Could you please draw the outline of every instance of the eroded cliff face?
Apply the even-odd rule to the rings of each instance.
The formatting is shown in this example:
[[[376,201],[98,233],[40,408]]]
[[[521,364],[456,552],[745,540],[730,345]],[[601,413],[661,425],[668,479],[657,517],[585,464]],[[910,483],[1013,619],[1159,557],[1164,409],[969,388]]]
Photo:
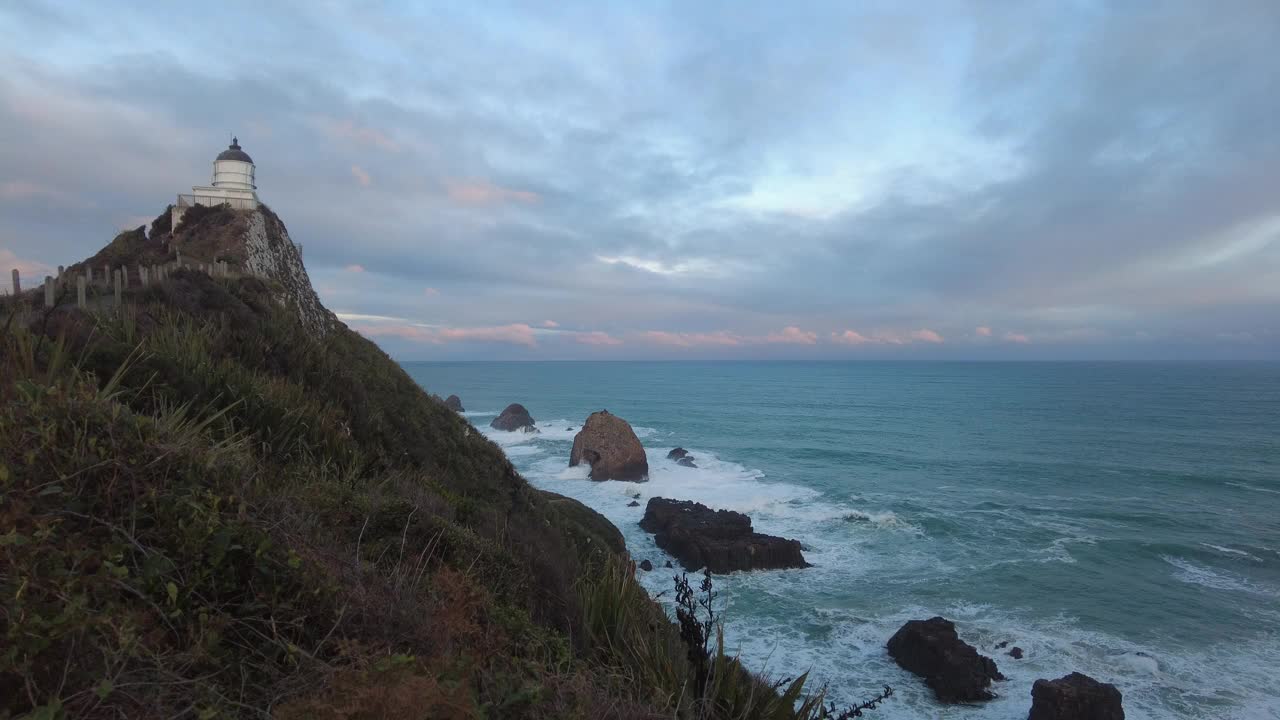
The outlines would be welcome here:
[[[244,266],[247,271],[275,280],[283,286],[283,302],[295,308],[304,327],[316,337],[322,337],[332,329],[337,321],[335,316],[322,305],[310,281],[297,246],[293,243],[283,222],[265,206],[248,213],[243,242]]]
[[[201,205],[188,209],[181,222],[172,232],[162,223],[163,215],[153,224],[150,243],[172,261],[180,252],[184,262],[206,262],[225,261],[241,270],[273,281],[281,287],[275,298],[296,312],[304,328],[317,339],[325,336],[338,325],[336,317],[322,305],[311,283],[298,249],[292,240],[284,223],[273,211],[264,205],[252,210],[235,210],[225,207],[206,208]]]

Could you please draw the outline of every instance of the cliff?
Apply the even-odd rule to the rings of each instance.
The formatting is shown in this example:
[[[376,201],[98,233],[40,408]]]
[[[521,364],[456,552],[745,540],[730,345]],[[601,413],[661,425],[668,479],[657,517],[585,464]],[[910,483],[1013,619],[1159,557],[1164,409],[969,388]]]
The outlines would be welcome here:
[[[574,500],[534,489],[513,468],[500,449],[415,383],[375,345],[347,328],[319,303],[282,221],[266,208],[254,211],[190,210],[171,237],[162,213],[149,236],[141,229],[123,233],[85,263],[135,267],[174,258],[224,262],[248,272],[219,278],[179,269],[164,282],[129,288],[122,308],[56,308],[0,328],[0,673],[0,717],[86,717],[479,718],[814,717],[814,701],[796,707],[803,678],[782,695],[717,652],[715,682],[706,678],[661,609],[636,585],[620,533],[600,515]]]

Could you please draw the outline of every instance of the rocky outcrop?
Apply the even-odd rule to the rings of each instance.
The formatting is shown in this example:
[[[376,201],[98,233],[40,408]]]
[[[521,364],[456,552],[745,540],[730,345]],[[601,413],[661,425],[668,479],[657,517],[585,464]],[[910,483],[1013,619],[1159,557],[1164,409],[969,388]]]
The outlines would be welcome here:
[[[930,619],[909,621],[887,642],[888,652],[901,667],[924,678],[927,686],[933,689],[938,700],[944,703],[956,703],[989,700],[996,696],[990,689],[991,681],[1004,679],[993,660],[979,654],[975,648],[960,639],[952,622],[941,617],[935,617]]]
[[[244,242],[244,267],[250,272],[276,281],[281,288],[280,299],[297,313],[303,325],[317,339],[326,335],[337,321],[334,315],[322,305],[310,282],[299,248],[290,238],[283,222],[267,206],[261,206],[249,213]]]
[[[444,402],[446,407],[456,412],[463,412],[465,411],[460,399],[457,395],[450,395]]]
[[[692,456],[687,455],[680,458],[676,461],[679,466],[690,468],[696,468],[698,467],[695,463]]]
[[[631,427],[625,420],[604,410],[590,414],[582,428],[574,438],[569,465],[574,466],[585,463],[591,467],[590,478],[597,481],[616,480],[641,482],[647,480],[649,467],[644,449]]]
[[[1125,715],[1122,706],[1122,695],[1114,685],[1099,682],[1086,675],[1075,672],[1053,681],[1043,679],[1036,680],[1032,688],[1032,704],[1028,720],[1124,720]]]
[[[646,559],[639,564],[639,568],[644,571],[648,572],[653,570],[653,566],[650,560]]]
[[[511,403],[489,424],[492,428],[505,431],[532,430],[535,422],[525,407],[518,403]]]
[[[682,448],[678,447],[669,452],[665,458],[669,460],[678,460],[688,455],[688,451]]]
[[[654,534],[656,544],[677,558],[688,571],[706,567],[714,574],[745,570],[809,567],[798,541],[753,532],[750,517],[740,513],[724,510],[714,510],[695,502],[673,500],[655,497],[649,500],[640,527]]]

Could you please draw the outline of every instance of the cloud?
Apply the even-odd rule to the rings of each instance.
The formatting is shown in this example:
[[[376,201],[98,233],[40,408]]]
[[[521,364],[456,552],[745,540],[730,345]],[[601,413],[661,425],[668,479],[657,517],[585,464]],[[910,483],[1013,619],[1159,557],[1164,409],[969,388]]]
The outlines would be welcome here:
[[[640,333],[640,337],[654,344],[677,347],[737,346],[742,344],[742,339],[726,331],[718,331],[707,333],[678,333],[651,330]]]
[[[43,282],[43,277],[54,273],[55,269],[51,266],[38,261],[19,257],[13,251],[0,247],[0,286],[7,291],[11,291],[12,282],[11,271],[16,268],[19,272],[22,284],[26,288],[34,287],[36,283]]]
[[[863,335],[856,331],[852,330],[845,330],[842,332],[833,332],[830,337],[832,342],[837,344],[854,345],[875,344],[876,341]]]
[[[559,328],[560,324],[552,320],[546,320],[542,322],[542,326],[546,328]]]
[[[344,267],[344,271],[352,273],[363,273],[367,271],[364,266],[360,264],[350,264]]]
[[[470,342],[508,344],[535,348],[537,344],[533,329],[525,324],[516,324],[488,327],[442,327],[413,324],[363,324],[352,327],[365,336],[373,338],[387,336],[418,342],[435,344],[462,343]]]
[[[982,337],[992,337],[992,329],[987,326],[977,326],[974,331],[977,336]]]
[[[368,187],[372,182],[369,174],[358,165],[351,165],[351,172],[358,184],[364,187]]]
[[[456,204],[468,206],[492,206],[512,203],[529,204],[537,203],[541,198],[538,194],[530,191],[505,188],[485,181],[472,180],[468,181],[456,180],[448,180],[446,184],[447,197]]]
[[[311,119],[313,123],[325,137],[331,140],[337,140],[351,143],[358,146],[369,147],[374,147],[390,153],[398,153],[401,149],[401,145],[384,133],[369,127],[361,126],[350,120],[340,120],[330,117],[318,116]]]
[[[1031,342],[1029,337],[1024,334],[1011,331],[1003,334],[1003,339],[1007,342],[1018,344],[1028,344]]]
[[[586,345],[607,346],[615,346],[624,344],[623,340],[614,337],[604,332],[598,331],[592,331],[590,332],[578,332],[573,334],[574,339],[577,343]]]
[[[427,287],[423,289],[423,295],[430,297],[435,297],[440,295],[440,291],[436,288],[432,287]]]
[[[812,345],[817,343],[817,333],[808,331],[804,331],[794,326],[788,326],[780,332],[772,333],[768,334],[763,340],[768,343],[789,344]]]
[[[944,338],[938,333],[929,329],[923,328],[915,331],[906,332],[887,330],[876,331],[870,335],[866,335],[854,330],[845,330],[841,332],[834,332],[829,335],[832,343],[843,345],[879,345],[906,346],[914,343],[941,344],[945,342]]]
[[[628,353],[677,357],[694,344],[737,356],[841,357],[854,345],[897,356],[1002,357],[1005,328],[1023,328],[1046,357],[1187,357],[1219,353],[1218,332],[1254,333],[1257,356],[1280,357],[1280,342],[1268,335],[1280,296],[1280,149],[1273,126],[1280,104],[1270,65],[1280,4],[1234,3],[1229,11],[1195,0],[1090,7],[1046,2],[994,8],[976,2],[882,10],[857,3],[818,3],[802,15],[761,3],[729,15],[696,2],[651,9],[570,1],[551,13],[510,4],[478,14],[443,6],[428,19],[403,4],[231,7],[187,33],[172,34],[161,16],[135,7],[88,3],[54,17],[29,2],[6,8],[5,78],[0,84],[0,126],[23,143],[0,143],[0,236],[15,255],[71,263],[103,245],[121,217],[155,215],[179,191],[208,181],[209,162],[234,129],[258,165],[259,194],[287,223],[316,282],[337,284],[355,247],[380,282],[342,297],[347,311],[366,316],[410,317],[421,310],[424,286],[449,288],[432,319],[460,328],[502,327],[513,318],[571,317],[576,327],[606,327]],[[145,53],[84,31],[119,25],[151,39]],[[538,356],[590,354],[567,333],[539,338]],[[222,37],[230,26],[244,45],[273,48],[265,55],[226,57]],[[788,327],[812,329],[816,343],[768,343]],[[272,29],[286,21],[298,30],[284,43]],[[1028,35],[1025,27],[1056,27],[1062,32]],[[1196,37],[1195,43],[1160,43],[1160,37]],[[601,37],[600,26],[633,30]]]

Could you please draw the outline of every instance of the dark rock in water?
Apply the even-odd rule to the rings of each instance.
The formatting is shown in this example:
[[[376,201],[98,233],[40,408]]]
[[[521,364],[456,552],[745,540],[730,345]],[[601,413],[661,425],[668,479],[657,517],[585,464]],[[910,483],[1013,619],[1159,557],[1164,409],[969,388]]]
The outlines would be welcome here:
[[[520,428],[519,427],[519,431],[526,434],[540,434],[541,432],[539,429],[533,426],[524,426]]]
[[[590,478],[597,481],[616,480],[642,482],[648,479],[648,464],[644,449],[631,427],[625,420],[602,410],[589,416],[581,431],[574,438],[569,465],[574,466],[585,463],[591,466]]]
[[[677,460],[677,464],[684,467],[693,468],[699,467],[694,463],[692,456],[684,456]]]
[[[1024,654],[1023,650],[1019,647],[1016,646],[1009,650],[1007,654],[1011,657],[1019,660],[1023,658]]]
[[[575,429],[571,426],[566,428],[566,431],[572,431]]]
[[[678,460],[688,455],[688,453],[684,448],[677,447],[669,452],[666,457],[668,460]]]
[[[505,431],[513,431],[524,428],[534,428],[535,421],[524,407],[516,402],[506,407],[490,424],[492,428]]]
[[[450,395],[444,402],[446,407],[456,412],[463,412],[465,411],[460,399],[457,395]]]
[[[1003,649],[1009,646],[1009,641],[1002,641],[996,645],[996,649]]]
[[[798,541],[753,532],[750,517],[740,513],[723,510],[716,511],[698,503],[654,497],[649,500],[640,525],[644,530],[655,534],[655,543],[676,557],[687,570],[696,570],[705,566],[715,574],[742,570],[808,567]]]
[[[978,653],[976,649],[959,639],[953,623],[941,617],[907,622],[887,643],[889,653],[901,667],[924,678],[927,686],[933,689],[938,700],[944,703],[958,703],[993,699],[995,695],[989,688],[992,680],[1004,680],[993,660]]]
[[[1123,720],[1125,716],[1122,706],[1122,695],[1114,685],[1099,682],[1083,674],[1075,672],[1053,681],[1043,679],[1036,680],[1032,689],[1032,705],[1027,720]]]
[[[634,499],[638,499],[637,500],[641,497],[641,493],[636,493],[632,495],[633,500]]]
[[[626,505],[629,507],[637,507],[640,505],[637,500],[633,500]]]
[[[651,561],[645,558],[639,565],[640,569],[646,571],[652,571],[653,567]]]
[[[673,563],[669,560],[665,562],[665,567],[668,568],[673,568]]]

